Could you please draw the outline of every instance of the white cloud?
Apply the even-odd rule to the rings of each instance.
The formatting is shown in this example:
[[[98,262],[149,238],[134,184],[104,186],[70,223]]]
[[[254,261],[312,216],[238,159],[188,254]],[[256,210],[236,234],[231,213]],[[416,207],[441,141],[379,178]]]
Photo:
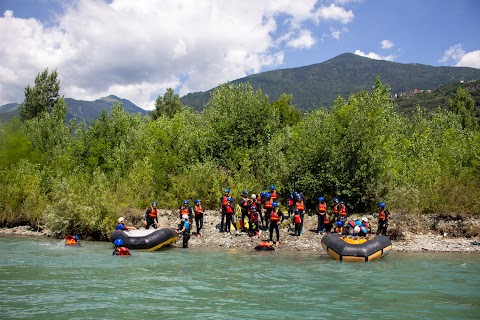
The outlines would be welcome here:
[[[462,56],[459,60],[456,66],[469,67],[476,68],[480,69],[480,50],[476,50],[476,51],[469,52]]]
[[[391,55],[383,56],[379,54],[373,52],[365,53],[360,50],[355,50],[354,54],[365,57],[377,60],[383,60],[392,61],[397,57],[393,55]]]
[[[452,46],[445,51],[444,55],[439,61],[439,62],[444,63],[450,62],[452,60],[456,62],[460,60],[462,56],[466,55],[465,54],[465,52],[463,49],[461,44],[457,44],[457,45]]]
[[[311,48],[317,41],[311,29],[312,24],[332,22],[349,23],[353,18],[353,12],[336,5],[318,6],[318,0],[308,0],[297,2],[286,0],[270,1],[164,0],[160,1],[140,0],[118,0],[111,2],[92,0],[79,0],[65,7],[65,12],[58,16],[56,21],[49,21],[48,26],[37,20],[16,18],[14,12],[8,9],[0,19],[0,32],[4,45],[0,47],[0,105],[10,102],[22,102],[25,85],[32,85],[36,75],[46,68],[57,70],[61,81],[61,93],[68,97],[80,99],[96,99],[103,95],[112,94],[128,99],[142,107],[151,108],[157,96],[163,94],[168,87],[173,87],[182,95],[190,92],[207,90],[221,83],[261,71],[265,68],[284,64],[284,46],[301,49]]]
[[[347,28],[343,28],[342,30],[338,30],[333,28],[330,28],[330,34],[331,38],[336,39],[334,40],[339,40],[343,34],[349,31]]]
[[[393,47],[394,45],[394,43],[390,40],[383,40],[381,43],[382,50],[383,49],[389,49]]]

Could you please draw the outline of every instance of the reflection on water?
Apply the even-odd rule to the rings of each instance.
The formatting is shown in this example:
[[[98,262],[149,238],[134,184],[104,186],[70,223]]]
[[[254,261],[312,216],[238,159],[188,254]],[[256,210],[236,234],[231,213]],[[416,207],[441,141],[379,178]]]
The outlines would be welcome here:
[[[480,313],[480,254],[460,254],[392,253],[383,259],[367,263],[338,263],[325,254],[310,252],[287,252],[279,250],[271,252],[244,251],[235,249],[220,250],[167,248],[157,252],[134,252],[128,257],[113,257],[110,243],[82,241],[82,247],[64,247],[60,240],[1,237],[0,242],[0,318],[65,319],[158,319],[166,317],[204,319],[295,319],[352,318],[362,317],[394,319],[402,318],[417,319],[477,318]]]

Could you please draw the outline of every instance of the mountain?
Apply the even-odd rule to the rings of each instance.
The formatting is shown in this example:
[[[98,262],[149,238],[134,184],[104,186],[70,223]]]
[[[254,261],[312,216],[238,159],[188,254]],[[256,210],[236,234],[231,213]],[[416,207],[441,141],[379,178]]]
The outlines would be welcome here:
[[[453,82],[476,80],[480,79],[480,69],[461,67],[437,67],[419,64],[405,64],[380,60],[376,60],[349,53],[345,53],[324,62],[303,67],[275,70],[248,76],[230,82],[234,84],[250,82],[255,89],[261,89],[263,93],[269,96],[271,102],[277,100],[282,93],[293,94],[292,102],[296,108],[303,110],[309,110],[320,107],[331,107],[335,99],[339,96],[346,98],[352,93],[356,93],[364,89],[371,89],[376,76],[379,76],[382,83],[391,85],[392,93],[410,92],[415,89],[434,89]],[[210,93],[216,88],[212,88],[210,91],[191,93],[180,98],[182,103],[200,111],[210,98]]]
[[[137,106],[127,99],[122,99],[113,95],[112,95],[92,101],[77,100],[69,98],[65,98],[65,103],[66,101],[68,111],[67,116],[67,121],[76,118],[78,123],[84,120],[88,124],[99,117],[103,110],[110,112],[114,103],[119,101],[127,112],[134,113],[146,114],[149,112]],[[19,104],[16,103],[6,104],[7,105],[0,106],[0,121],[8,121],[17,115]]]

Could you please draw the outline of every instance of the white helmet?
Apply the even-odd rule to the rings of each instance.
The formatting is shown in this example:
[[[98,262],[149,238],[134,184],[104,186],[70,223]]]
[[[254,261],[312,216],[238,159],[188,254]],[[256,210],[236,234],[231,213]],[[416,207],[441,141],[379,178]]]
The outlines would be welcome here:
[[[125,218],[124,220],[124,217],[120,217],[118,220],[118,223],[120,223],[124,222]]]
[[[256,199],[256,195],[254,194],[252,194],[251,197],[251,199]]]
[[[183,214],[182,217],[182,219],[186,219],[185,220],[189,218],[190,217],[186,214]]]
[[[368,218],[364,217],[362,217],[361,221],[366,222],[368,222]]]
[[[354,231],[354,232],[358,234],[360,231],[360,227],[359,226],[355,226]]]

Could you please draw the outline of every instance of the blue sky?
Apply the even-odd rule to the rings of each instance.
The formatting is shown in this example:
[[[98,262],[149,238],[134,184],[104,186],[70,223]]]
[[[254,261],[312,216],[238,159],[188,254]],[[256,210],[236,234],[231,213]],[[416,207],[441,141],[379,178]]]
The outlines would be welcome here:
[[[464,66],[480,68],[480,0],[303,0],[299,1],[283,0],[268,1],[248,0],[241,1],[199,0],[117,0],[113,1],[91,0],[66,1],[62,0],[0,0],[0,33],[3,44],[0,49],[0,105],[23,101],[24,87],[33,84],[36,75],[46,68],[57,70],[61,81],[61,93],[74,99],[93,100],[111,94],[130,100],[142,108],[151,109],[157,97],[171,87],[181,95],[197,91],[205,91],[222,83],[264,71],[302,66],[323,62],[345,52],[355,53],[366,57],[404,63],[418,63],[436,66]]]

